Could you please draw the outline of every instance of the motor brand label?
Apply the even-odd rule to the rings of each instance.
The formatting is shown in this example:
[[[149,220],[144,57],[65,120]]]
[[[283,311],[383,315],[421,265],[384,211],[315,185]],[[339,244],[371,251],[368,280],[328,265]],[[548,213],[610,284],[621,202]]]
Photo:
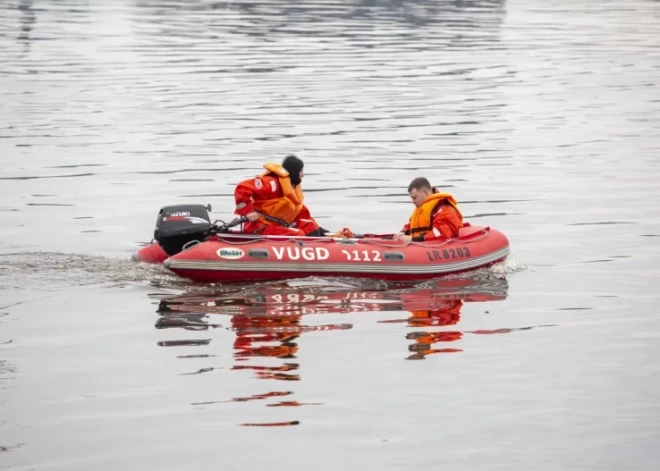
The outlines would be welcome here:
[[[245,254],[243,250],[237,248],[229,247],[224,247],[217,250],[217,254],[220,258],[229,259],[238,259],[243,258]]]

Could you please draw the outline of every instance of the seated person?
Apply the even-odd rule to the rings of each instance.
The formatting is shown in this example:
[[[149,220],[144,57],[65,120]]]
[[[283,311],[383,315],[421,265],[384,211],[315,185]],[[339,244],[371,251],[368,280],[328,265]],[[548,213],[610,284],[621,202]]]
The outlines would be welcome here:
[[[408,188],[408,192],[416,208],[413,212],[408,223],[404,225],[400,233],[395,235],[394,239],[406,242],[413,241],[427,241],[453,238],[458,236],[458,232],[463,224],[463,217],[453,196],[447,193],[442,193],[432,186],[426,178],[418,177],[411,182]]]
[[[303,203],[304,197],[301,184],[304,173],[304,165],[303,161],[291,153],[285,157],[281,165],[270,163],[264,165],[266,171],[255,178],[248,179],[239,183],[235,189],[234,194],[236,205],[235,214],[247,217],[250,221],[244,225],[243,231],[247,233],[255,233],[267,235],[312,236],[334,236],[325,229],[321,228],[311,215],[310,211]]]

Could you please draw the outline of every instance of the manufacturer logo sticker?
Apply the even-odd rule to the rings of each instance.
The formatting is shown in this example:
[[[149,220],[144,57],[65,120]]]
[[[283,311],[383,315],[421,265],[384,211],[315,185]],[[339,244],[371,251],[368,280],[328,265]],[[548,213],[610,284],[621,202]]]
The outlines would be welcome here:
[[[242,258],[245,254],[243,250],[237,248],[229,247],[224,247],[217,250],[217,255],[221,258],[233,260]]]

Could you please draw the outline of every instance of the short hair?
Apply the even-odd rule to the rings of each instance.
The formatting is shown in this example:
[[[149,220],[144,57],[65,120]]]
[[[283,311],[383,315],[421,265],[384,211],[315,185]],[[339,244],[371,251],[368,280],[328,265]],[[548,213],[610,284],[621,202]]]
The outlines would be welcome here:
[[[426,177],[417,177],[411,181],[408,187],[408,194],[414,189],[419,190],[432,190],[432,186]]]

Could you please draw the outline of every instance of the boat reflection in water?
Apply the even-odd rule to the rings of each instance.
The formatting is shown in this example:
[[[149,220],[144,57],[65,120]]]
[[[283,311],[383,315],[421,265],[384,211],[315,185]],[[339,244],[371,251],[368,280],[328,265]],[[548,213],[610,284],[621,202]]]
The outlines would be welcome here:
[[[481,278],[472,276],[432,280],[409,286],[394,286],[367,280],[346,280],[341,282],[315,279],[224,287],[220,291],[216,288],[205,287],[182,294],[161,297],[158,310],[159,316],[155,326],[160,329],[175,328],[204,331],[221,328],[235,332],[232,370],[252,370],[256,378],[290,382],[300,381],[298,357],[299,351],[298,338],[306,332],[325,332],[347,330],[354,326],[350,323],[314,323],[315,315],[351,314],[361,312],[410,312],[409,316],[379,321],[386,323],[400,323],[417,329],[404,334],[411,342],[409,359],[422,359],[431,354],[443,352],[460,352],[460,348],[441,348],[437,345],[458,340],[465,334],[489,334],[510,332],[518,329],[500,329],[489,331],[431,331],[439,326],[457,326],[464,303],[499,301],[507,299],[508,283],[505,278],[489,274]],[[267,406],[272,407],[315,405],[321,404],[291,400],[292,391],[278,390],[234,399],[194,404],[203,405],[218,402],[238,402],[275,399],[280,401]],[[173,341],[159,342],[161,346],[178,345],[187,342],[202,346],[211,342],[207,339],[194,341]],[[267,423],[250,423],[241,425],[293,425],[298,421]],[[281,363],[273,365],[271,359],[280,359]],[[198,358],[203,355],[185,356]]]
[[[461,311],[465,303],[501,301],[507,298],[508,284],[505,278],[491,278],[487,282],[473,279],[464,279],[437,281],[431,282],[431,287],[426,284],[416,285],[416,290],[401,294],[401,310],[410,312],[410,316],[406,318],[378,321],[380,323],[401,323],[413,328],[457,326],[461,318]],[[413,360],[423,359],[428,355],[438,353],[455,353],[464,351],[460,348],[452,347],[439,347],[447,343],[458,341],[466,334],[485,335],[509,333],[516,331],[533,329],[534,325],[527,327],[469,330],[465,331],[453,330],[415,330],[406,334],[406,338],[413,341],[409,346],[410,355],[406,359]]]

